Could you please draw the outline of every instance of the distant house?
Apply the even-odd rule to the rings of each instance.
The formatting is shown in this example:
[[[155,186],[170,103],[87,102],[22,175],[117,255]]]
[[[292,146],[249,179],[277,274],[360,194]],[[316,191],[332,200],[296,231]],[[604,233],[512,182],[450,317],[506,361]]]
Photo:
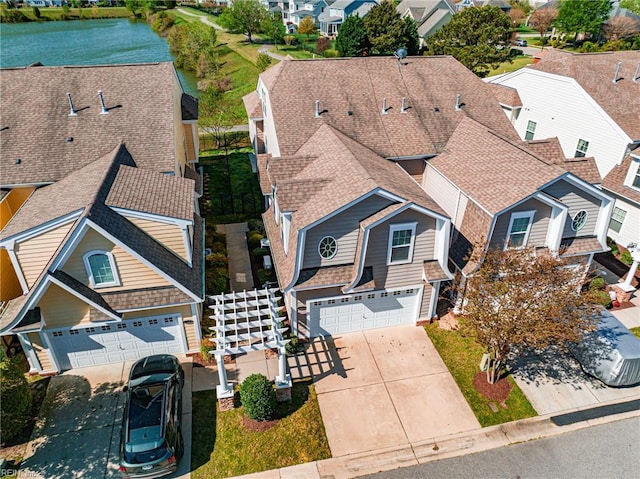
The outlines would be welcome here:
[[[316,0],[294,1],[293,0],[289,2],[289,21],[295,25],[298,26],[303,19],[310,16],[317,25],[320,14],[328,7],[328,2],[325,0]]]
[[[339,28],[348,16],[355,15],[362,17],[366,16],[370,9],[379,4],[378,0],[336,0],[318,16],[318,26],[321,33],[326,36],[332,36],[337,35]]]
[[[414,20],[416,24],[422,48],[426,37],[430,36],[450,21],[455,12],[446,0],[403,0],[397,7],[398,13],[403,17],[408,16]]]
[[[337,334],[398,324],[413,324],[447,310],[440,293],[456,273],[465,276],[473,274],[477,265],[469,264],[468,255],[476,245],[503,248],[530,246],[566,256],[572,266],[586,270],[594,253],[606,250],[606,228],[613,200],[592,184],[595,168],[592,160],[567,161],[556,142],[521,142],[508,119],[503,114],[493,86],[486,84],[451,57],[413,57],[401,64],[395,58],[368,57],[307,62],[287,60],[261,74],[256,91],[245,98],[261,187],[268,207],[264,219],[277,275],[295,332],[302,336]],[[313,96],[302,87],[313,80]]]
[[[507,13],[511,10],[511,6],[507,0],[459,0],[461,1],[450,0],[453,8],[457,13],[467,8],[474,7],[492,6],[496,6],[500,8],[503,12]]]
[[[593,157],[598,167],[603,189],[617,199],[608,233],[622,248],[640,242],[640,204],[638,196],[640,189],[639,167],[640,121],[640,52],[631,51],[590,54],[575,54],[551,49],[538,63],[491,80],[495,84],[516,90],[521,106],[511,106],[501,103],[522,139],[543,139],[556,136],[566,157]]]
[[[0,337],[18,339],[34,372],[45,374],[80,367],[121,362],[156,353],[185,353],[199,350],[203,296],[203,230],[198,203],[202,188],[200,176],[194,169],[198,163],[197,100],[183,92],[172,63],[132,65],[75,67],[36,66],[0,70],[0,100],[3,106],[0,163],[0,237],[1,283]],[[13,85],[21,85],[18,94]]]

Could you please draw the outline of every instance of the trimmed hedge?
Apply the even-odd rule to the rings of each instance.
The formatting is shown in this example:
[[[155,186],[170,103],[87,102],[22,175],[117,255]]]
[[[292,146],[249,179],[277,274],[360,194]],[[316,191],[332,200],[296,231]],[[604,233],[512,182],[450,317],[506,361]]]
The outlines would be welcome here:
[[[248,417],[255,420],[262,421],[270,419],[273,415],[276,409],[276,399],[272,384],[264,375],[258,374],[252,374],[245,379],[240,387],[240,397],[242,405]]]

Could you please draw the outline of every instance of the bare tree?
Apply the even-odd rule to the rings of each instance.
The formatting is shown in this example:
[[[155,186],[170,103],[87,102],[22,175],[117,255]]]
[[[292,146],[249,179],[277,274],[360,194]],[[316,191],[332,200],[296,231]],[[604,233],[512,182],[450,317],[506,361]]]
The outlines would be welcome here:
[[[474,336],[479,343],[486,348],[488,355],[487,382],[494,383],[500,379],[506,364],[507,356],[525,348],[543,348],[552,344],[561,347],[568,342],[579,341],[585,331],[592,330],[596,321],[595,308],[589,301],[588,297],[579,291],[584,272],[582,268],[567,268],[564,261],[550,254],[536,254],[534,248],[498,250],[490,250],[483,254],[483,249],[480,245],[470,259],[482,265],[466,282],[464,289],[459,291],[463,296],[461,326]]]
[[[617,41],[637,34],[640,30],[639,24],[637,20],[627,17],[615,17],[604,24],[603,33],[607,41]]]
[[[541,41],[544,49],[544,37],[546,33],[551,27],[558,16],[558,10],[554,8],[544,8],[536,10],[529,19],[529,25],[537,31],[540,35]]]
[[[525,13],[522,9],[518,8],[513,8],[509,11],[508,15],[510,19],[512,28],[516,28],[520,26],[523,22],[526,17]]]

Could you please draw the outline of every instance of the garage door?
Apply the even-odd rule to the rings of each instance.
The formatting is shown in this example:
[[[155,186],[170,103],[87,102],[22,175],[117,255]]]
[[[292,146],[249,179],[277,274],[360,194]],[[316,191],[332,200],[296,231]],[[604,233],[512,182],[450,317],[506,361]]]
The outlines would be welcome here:
[[[417,288],[392,291],[380,291],[314,301],[310,301],[309,310],[309,316],[312,336],[331,335],[406,324],[414,324],[418,316],[419,296],[421,289]]]
[[[181,320],[179,315],[166,316],[126,321],[99,326],[58,330],[49,333],[49,337],[59,365],[62,370],[134,360],[153,354],[170,353],[180,353],[185,351]]]

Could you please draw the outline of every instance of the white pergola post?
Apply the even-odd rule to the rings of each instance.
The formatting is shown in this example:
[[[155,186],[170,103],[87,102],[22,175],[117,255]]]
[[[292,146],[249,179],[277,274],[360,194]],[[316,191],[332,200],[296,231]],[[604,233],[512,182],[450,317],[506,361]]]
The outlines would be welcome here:
[[[291,394],[292,382],[290,374],[287,373],[287,366],[285,345],[278,346],[278,354],[279,374],[275,377],[276,393],[276,401],[281,402],[291,400]]]
[[[618,285],[622,290],[629,293],[637,289],[631,285],[637,271],[640,260],[640,247],[636,246],[632,249],[629,250],[632,256],[633,262],[628,273],[624,282]]]
[[[216,391],[221,410],[226,410],[233,409],[234,393],[233,387],[228,383],[224,361],[224,356],[216,353],[216,359],[220,384],[216,387]]]

